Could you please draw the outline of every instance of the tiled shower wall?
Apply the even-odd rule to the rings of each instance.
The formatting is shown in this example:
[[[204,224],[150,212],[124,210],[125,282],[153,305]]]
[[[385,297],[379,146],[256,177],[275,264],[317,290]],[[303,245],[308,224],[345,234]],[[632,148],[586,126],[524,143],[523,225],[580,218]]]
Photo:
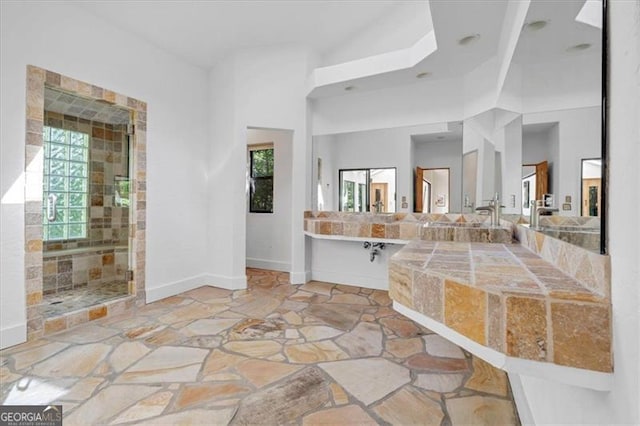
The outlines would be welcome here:
[[[43,243],[43,295],[50,295],[62,291],[120,281],[124,281],[128,265],[127,247],[128,243],[129,208],[114,205],[115,176],[128,176],[128,147],[124,125],[113,125],[48,111],[44,112],[45,125],[89,134],[89,187],[88,238],[63,241],[51,241]]]
[[[43,295],[51,295],[62,291],[111,283],[118,281],[126,281],[126,273],[128,269],[128,247],[121,247],[98,249],[73,249],[61,252],[57,251],[51,256],[44,252],[43,259],[44,263],[43,274]]]

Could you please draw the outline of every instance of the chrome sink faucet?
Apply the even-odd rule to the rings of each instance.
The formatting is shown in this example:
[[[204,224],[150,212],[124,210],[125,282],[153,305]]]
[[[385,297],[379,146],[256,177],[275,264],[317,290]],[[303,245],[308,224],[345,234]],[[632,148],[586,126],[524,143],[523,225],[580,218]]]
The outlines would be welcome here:
[[[531,204],[530,227],[534,229],[538,228],[539,226],[540,215],[544,213],[549,213],[558,212],[560,209],[544,206],[544,200],[532,200]]]
[[[492,200],[486,200],[489,204],[485,206],[480,206],[475,209],[477,211],[488,211],[491,216],[491,226],[495,225],[500,226],[501,210],[504,206],[500,205],[499,194],[496,192]]]

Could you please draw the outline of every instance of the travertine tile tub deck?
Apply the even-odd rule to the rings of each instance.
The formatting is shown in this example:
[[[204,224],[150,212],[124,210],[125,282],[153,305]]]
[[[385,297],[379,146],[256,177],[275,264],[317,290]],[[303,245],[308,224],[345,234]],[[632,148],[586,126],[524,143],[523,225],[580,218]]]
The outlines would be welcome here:
[[[389,270],[390,296],[395,302],[438,322],[481,345],[512,357],[601,372],[612,372],[611,337],[611,312],[609,298],[594,291],[523,246],[516,244],[455,243],[430,241],[413,241],[391,258]]]

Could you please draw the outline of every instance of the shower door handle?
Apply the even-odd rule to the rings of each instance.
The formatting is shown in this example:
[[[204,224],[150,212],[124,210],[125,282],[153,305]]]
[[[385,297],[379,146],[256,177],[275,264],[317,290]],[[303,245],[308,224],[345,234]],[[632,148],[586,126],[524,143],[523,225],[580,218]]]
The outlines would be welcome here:
[[[56,206],[57,202],[57,198],[58,198],[56,194],[49,194],[47,200],[47,218],[49,222],[55,221],[57,214],[57,208]]]

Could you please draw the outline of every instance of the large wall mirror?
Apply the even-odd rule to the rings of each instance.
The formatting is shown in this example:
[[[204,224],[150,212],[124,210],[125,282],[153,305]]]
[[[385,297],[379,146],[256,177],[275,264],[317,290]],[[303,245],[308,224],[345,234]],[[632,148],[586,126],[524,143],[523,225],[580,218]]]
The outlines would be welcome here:
[[[539,203],[545,208],[536,210],[542,217],[540,230],[572,243],[580,244],[584,233],[595,234],[598,243],[589,245],[589,249],[604,253],[604,218],[606,214],[606,153],[604,149],[603,96],[603,21],[601,3],[584,1],[554,2],[535,1],[530,4],[507,72],[494,108],[455,121],[330,135],[318,135],[313,137],[313,206],[319,210],[375,211],[371,206],[371,190],[354,177],[347,179],[346,170],[396,169],[395,211],[434,213],[474,212],[498,196],[503,214],[531,216],[531,203]]]

